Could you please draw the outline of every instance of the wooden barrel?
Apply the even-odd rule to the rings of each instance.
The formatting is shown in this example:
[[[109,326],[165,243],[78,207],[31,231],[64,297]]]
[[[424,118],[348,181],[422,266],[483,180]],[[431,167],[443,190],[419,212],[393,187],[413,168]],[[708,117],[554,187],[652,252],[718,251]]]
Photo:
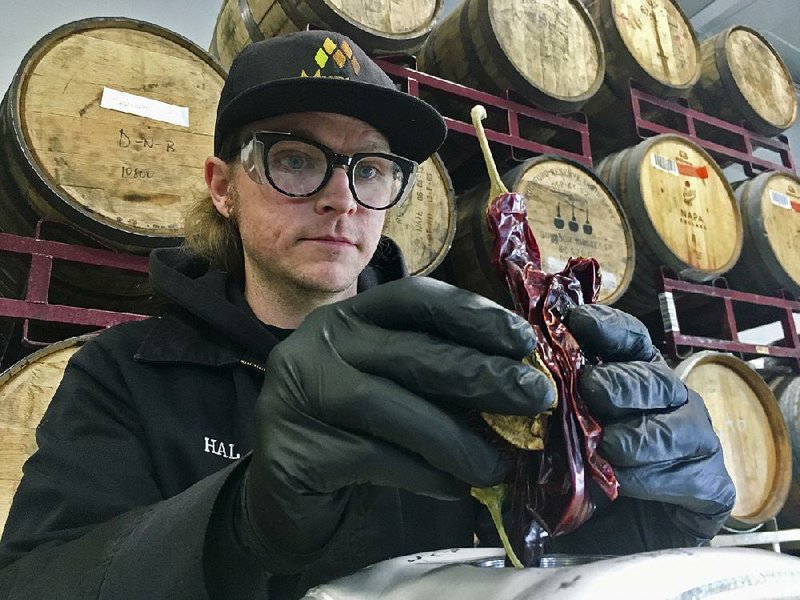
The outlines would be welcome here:
[[[5,208],[0,214],[0,230],[32,236],[36,220],[43,217],[64,222],[111,248],[144,253],[153,248],[180,244],[183,233],[183,212],[186,205],[204,191],[203,162],[213,151],[214,115],[225,72],[206,52],[181,36],[158,26],[128,19],[97,18],[78,21],[63,26],[46,35],[26,54],[0,107],[0,177]]]
[[[371,0],[367,2],[360,0],[224,0],[217,19],[209,51],[228,68],[237,54],[250,43],[278,35],[305,29],[309,25],[338,32],[348,36],[369,54],[388,54],[411,53],[421,45],[431,30],[442,7],[442,0]]]
[[[600,265],[601,285],[598,302],[611,304],[624,293],[632,278],[634,267],[634,248],[629,224],[616,199],[601,180],[589,169],[571,160],[545,155],[527,160],[505,174],[503,180],[509,190],[523,194],[526,198],[527,220],[540,248],[543,271],[560,272],[570,257],[589,256],[596,258]],[[488,184],[475,188],[457,199],[458,224],[452,250],[448,256],[449,277],[455,284],[477,292],[507,305],[509,301],[506,285],[495,276],[491,264],[491,236],[485,223],[489,198]]]
[[[410,275],[428,275],[439,265],[450,250],[456,227],[455,198],[452,184],[446,169],[439,156],[435,154],[420,165],[417,181],[408,199],[401,205],[388,210],[383,233],[396,242],[403,252]]]
[[[431,31],[418,56],[419,70],[471,87],[501,95],[507,90],[512,90],[528,101],[548,111],[561,112],[577,110],[595,93],[602,83],[604,68],[603,49],[595,26],[579,0],[540,0],[536,2],[520,2],[516,0],[466,0]]]
[[[35,431],[60,382],[68,360],[92,335],[71,338],[45,347],[16,363],[0,375],[0,481],[0,531],[5,524],[12,499],[22,475],[22,465],[36,449]]]
[[[632,119],[627,92],[631,79],[644,91],[660,97],[685,97],[700,77],[701,65],[699,44],[692,26],[676,0],[587,0],[587,7],[598,28],[605,51],[606,63],[604,84],[582,110],[587,114],[592,130],[592,142],[596,157],[633,143],[630,124]]]
[[[699,110],[736,124],[745,121],[748,128],[766,135],[775,135],[787,129],[795,122],[797,115],[797,98],[791,74],[778,53],[760,33],[746,26],[737,25],[701,41],[702,69],[701,75],[689,98],[692,105]]]
[[[786,502],[791,482],[792,464],[792,452],[787,426],[774,394],[758,373],[745,362],[729,354],[705,351],[691,356],[676,366],[675,372],[687,385],[701,395],[708,409],[714,429],[720,439],[723,449],[725,465],[735,485],[737,497],[727,525],[735,529],[751,528],[777,515]]]
[[[741,219],[732,190],[715,161],[701,148],[689,140],[677,135],[665,134],[646,139],[635,146],[609,156],[598,165],[598,172],[619,200],[631,224],[636,251],[636,266],[631,285],[617,303],[619,307],[639,315],[655,309],[658,303],[655,287],[659,266],[665,266],[681,278],[697,282],[708,281],[728,271],[735,263],[741,252],[743,233]]]
[[[743,245],[740,259],[726,276],[734,289],[772,295],[782,289],[800,299],[800,178],[791,173],[765,172],[736,187],[735,194],[740,209],[743,225]]]
[[[782,414],[788,428],[792,451],[791,486],[785,503],[778,516],[778,520],[781,527],[790,528],[800,527],[800,377],[793,375],[781,375],[767,380],[778,402]]]
[[[600,34],[606,55],[606,80],[617,95],[627,87],[628,81],[632,79],[647,91],[655,95],[667,97],[684,96],[697,81],[700,75],[700,61],[699,44],[689,20],[674,0],[589,0],[586,4]]]

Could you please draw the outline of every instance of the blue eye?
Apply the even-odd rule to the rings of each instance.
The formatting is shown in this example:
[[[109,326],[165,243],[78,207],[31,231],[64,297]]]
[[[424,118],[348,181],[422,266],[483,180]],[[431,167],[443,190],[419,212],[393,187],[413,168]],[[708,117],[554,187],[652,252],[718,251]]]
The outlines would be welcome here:
[[[320,149],[303,141],[293,140],[281,140],[271,146],[268,152],[268,168],[270,172],[275,171],[297,174],[315,172],[324,172],[327,164],[326,158]]]
[[[374,165],[364,164],[359,163],[356,170],[354,174],[357,178],[366,180],[373,179],[380,176],[380,172]]]
[[[313,169],[315,161],[310,157],[306,155],[298,153],[283,153],[279,156],[275,156],[274,165],[287,170],[300,170]]]
[[[380,182],[390,179],[395,176],[395,171],[399,171],[399,167],[391,160],[378,156],[371,156],[360,159],[354,171],[354,176],[360,180]]]

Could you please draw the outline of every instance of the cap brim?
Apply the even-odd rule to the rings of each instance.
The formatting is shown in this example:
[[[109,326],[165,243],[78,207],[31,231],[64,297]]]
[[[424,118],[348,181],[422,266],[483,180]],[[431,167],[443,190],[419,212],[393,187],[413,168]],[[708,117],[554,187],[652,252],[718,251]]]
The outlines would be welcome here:
[[[423,161],[437,150],[445,138],[447,129],[439,113],[424,101],[403,92],[361,82],[331,78],[307,77],[280,80],[263,84],[240,94],[223,108],[218,118],[215,135],[215,154],[219,153],[223,135],[249,123],[277,115],[301,112],[333,112],[353,117],[370,124],[386,136],[389,141],[392,152],[419,162]]]

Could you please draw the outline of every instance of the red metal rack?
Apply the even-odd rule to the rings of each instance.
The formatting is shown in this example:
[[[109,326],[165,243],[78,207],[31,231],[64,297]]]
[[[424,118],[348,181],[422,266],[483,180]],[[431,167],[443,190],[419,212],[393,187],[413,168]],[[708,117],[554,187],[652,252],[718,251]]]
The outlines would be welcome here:
[[[48,298],[54,259],[84,264],[89,268],[94,265],[143,273],[147,273],[148,258],[129,254],[41,239],[41,221],[37,226],[34,238],[0,232],[0,251],[29,255],[31,259],[24,299],[0,298],[0,316],[22,319],[22,344],[27,347],[43,346],[49,343],[29,338],[29,325],[31,320],[104,328],[126,321],[144,319],[146,315],[49,303]]]
[[[737,291],[724,287],[726,281],[721,278],[711,285],[694,283],[672,278],[662,270],[658,281],[661,319],[663,324],[664,346],[668,355],[680,360],[696,349],[724,351],[734,353],[745,359],[767,356],[787,359],[793,370],[800,372],[800,341],[793,315],[800,315],[800,302],[791,297],[769,296]],[[780,322],[784,337],[773,344],[765,345],[742,342],[739,336],[741,331],[774,322]]]
[[[795,167],[788,140],[784,135],[771,138],[751,131],[742,124],[736,124],[724,121],[688,107],[684,99],[665,99],[654,96],[638,88],[634,82],[630,82],[628,93],[630,102],[635,132],[640,138],[662,133],[678,133],[688,138],[715,156],[742,165],[748,177],[752,177],[758,171],[773,170],[778,171],[793,172]],[[670,116],[679,123],[679,127],[669,127],[644,116],[655,114]],[[758,148],[762,148],[779,157],[780,163],[760,157],[755,154]]]
[[[429,88],[456,98],[480,104],[504,112],[506,116],[507,132],[486,128],[486,135],[488,140],[507,146],[512,153],[521,150],[536,154],[552,154],[571,159],[588,167],[592,168],[592,156],[589,138],[589,127],[583,114],[558,115],[527,105],[515,100],[512,92],[506,92],[506,97],[501,97],[430,75],[396,63],[387,58],[375,60],[406,92],[419,98],[421,89]],[[571,132],[578,136],[578,147],[575,151],[530,140],[520,134],[520,117],[548,126],[560,132]],[[476,133],[472,124],[444,115],[445,123],[450,131],[474,137]],[[473,151],[478,152],[478,145]]]

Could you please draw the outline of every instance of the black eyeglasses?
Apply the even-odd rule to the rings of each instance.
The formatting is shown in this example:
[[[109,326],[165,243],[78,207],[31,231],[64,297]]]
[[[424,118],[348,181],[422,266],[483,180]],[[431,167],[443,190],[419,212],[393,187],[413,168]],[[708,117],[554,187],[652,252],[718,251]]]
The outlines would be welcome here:
[[[415,183],[418,166],[416,162],[390,153],[376,152],[357,153],[351,156],[336,153],[323,144],[287,133],[264,131],[255,131],[242,147],[240,156],[243,167],[253,181],[262,185],[270,184],[277,190],[290,197],[309,197],[320,191],[327,184],[335,167],[342,167],[346,171],[350,189],[357,203],[367,208],[375,210],[385,210],[404,200]]]

